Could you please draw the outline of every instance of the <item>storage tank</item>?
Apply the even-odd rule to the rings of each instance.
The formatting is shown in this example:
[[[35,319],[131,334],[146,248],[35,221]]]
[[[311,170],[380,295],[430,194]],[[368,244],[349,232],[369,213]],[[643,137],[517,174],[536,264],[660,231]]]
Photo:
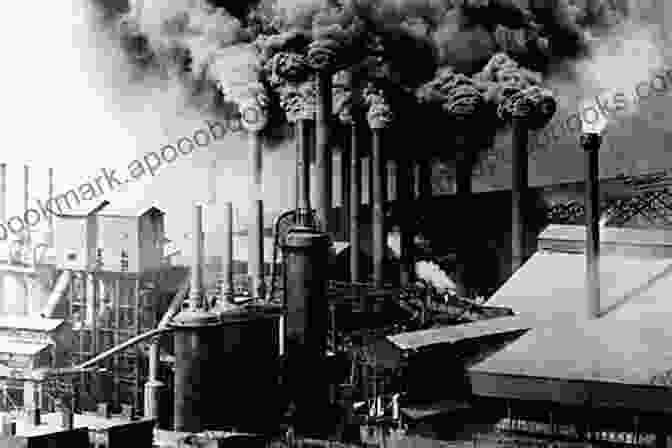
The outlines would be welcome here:
[[[269,306],[234,309],[221,314],[223,335],[219,343],[220,351],[218,373],[218,385],[221,396],[217,414],[220,419],[219,428],[253,433],[264,432],[277,428],[282,402],[278,387],[279,373],[279,310]]]
[[[181,312],[172,324],[175,338],[174,413],[174,427],[175,431],[194,432],[209,430],[233,430],[251,432],[260,432],[277,426],[280,407],[278,390],[279,312],[270,307],[241,308],[218,313],[200,310]]]
[[[289,393],[296,406],[295,422],[297,427],[308,432],[316,428],[315,415],[325,410],[329,399],[329,392],[325,359],[329,325],[328,316],[327,283],[329,276],[329,250],[331,242],[328,235],[310,227],[297,225],[288,232],[283,252],[285,279],[285,305],[287,310],[286,327],[288,361],[287,365]]]
[[[219,372],[222,367],[221,347],[222,323],[217,314],[200,309],[193,309],[180,312],[171,323],[174,333],[175,364],[174,381],[174,430],[182,432],[196,432],[217,427],[218,421],[218,410],[224,404],[218,400],[222,385],[218,377]]]

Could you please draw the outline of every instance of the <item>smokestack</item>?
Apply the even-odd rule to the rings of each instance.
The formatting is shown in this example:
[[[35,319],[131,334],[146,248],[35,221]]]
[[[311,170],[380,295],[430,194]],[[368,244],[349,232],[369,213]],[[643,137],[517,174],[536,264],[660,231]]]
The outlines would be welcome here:
[[[385,204],[386,182],[385,161],[383,156],[382,141],[382,129],[372,128],[372,151],[371,164],[372,168],[371,172],[373,188],[372,195],[373,249],[373,274],[375,287],[382,288],[384,283],[384,262],[386,245],[384,208]]]
[[[30,169],[28,165],[24,165],[24,213],[29,207],[29,199],[30,191],[29,178],[30,172],[29,174]]]
[[[263,202],[261,198],[262,192],[262,143],[258,132],[249,132],[250,152],[250,165],[252,172],[252,179],[250,195],[251,204],[249,230],[248,231],[248,268],[251,284],[251,293],[254,298],[264,298],[265,294],[264,275],[263,242]]]
[[[350,222],[350,188],[351,184],[350,179],[350,145],[345,144],[341,150],[341,162],[340,167],[341,175],[341,216],[342,234],[344,242],[348,239],[350,228],[349,224]]]
[[[233,302],[233,208],[231,202],[225,202],[225,229],[223,263],[223,280],[222,295],[226,301]]]
[[[588,318],[598,318],[600,314],[600,288],[599,267],[600,245],[599,225],[600,215],[599,174],[599,150],[602,138],[600,134],[584,132],[581,136],[581,144],[585,152],[585,188],[586,244],[586,286],[588,305]]]
[[[524,262],[526,254],[526,246],[525,242],[526,234],[524,222],[524,202],[528,186],[528,157],[527,153],[528,139],[528,129],[523,121],[513,118],[513,124],[512,147],[512,188],[511,192],[512,196],[511,202],[512,208],[512,258],[511,275],[521,267]]]
[[[358,144],[358,127],[356,119],[351,125],[350,148],[350,179],[351,183],[350,192],[350,270],[350,278],[351,282],[360,282],[359,274],[360,272],[359,261],[360,246],[359,223],[359,215],[361,207],[362,178],[361,167],[361,156]]]
[[[48,170],[48,179],[49,183],[48,198],[50,201],[54,194],[54,169],[50,167]],[[53,214],[49,212],[48,217],[48,222],[50,234],[50,240],[49,245],[53,244]]]
[[[7,214],[7,163],[0,163],[0,222],[5,223],[7,218],[6,214]]]
[[[192,256],[191,281],[189,299],[189,308],[193,310],[203,307],[202,293],[203,269],[203,244],[202,205],[195,205],[193,211],[193,215]]]
[[[586,244],[586,291],[588,303],[587,308],[589,319],[598,318],[600,314],[600,281],[599,274],[600,240],[600,204],[599,181],[599,151],[602,141],[602,135],[608,124],[608,120],[600,115],[598,120],[591,122],[582,119],[582,134],[580,138],[580,143],[585,153],[585,188]]]
[[[316,131],[316,155],[317,185],[316,206],[318,217],[322,231],[329,232],[331,229],[328,222],[332,203],[332,155],[330,145],[330,122],[332,110],[332,74],[328,71],[323,71],[317,73],[317,90]]]
[[[297,224],[303,226],[310,226],[312,223],[312,212],[310,202],[310,180],[310,136],[308,126],[308,120],[299,118],[296,122],[296,136],[297,180],[297,209],[298,215]]]

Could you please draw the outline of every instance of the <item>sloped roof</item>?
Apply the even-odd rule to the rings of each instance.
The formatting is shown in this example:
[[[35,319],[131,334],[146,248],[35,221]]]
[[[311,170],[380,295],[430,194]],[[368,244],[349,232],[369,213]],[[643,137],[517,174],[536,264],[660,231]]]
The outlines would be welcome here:
[[[401,350],[414,350],[432,345],[445,344],[452,344],[467,339],[477,338],[490,335],[514,332],[527,329],[518,317],[514,316],[506,316],[493,319],[472,322],[454,326],[447,326],[416,331],[400,333],[386,337]]]
[[[471,368],[471,372],[478,372],[575,380],[611,382],[626,384],[652,384],[655,378],[672,369],[672,354],[669,343],[672,333],[672,303],[669,299],[669,292],[672,288],[672,259],[648,259],[618,256],[606,256],[601,258],[601,308],[603,316],[598,319],[589,319],[585,283],[585,257],[581,254],[542,252],[532,256],[490,300],[490,304],[512,307],[521,321],[533,329],[502,350]]]
[[[54,330],[64,323],[63,319],[42,318],[38,316],[16,315],[11,315],[5,314],[0,316],[0,329],[18,329],[38,331],[48,332]]]
[[[44,343],[40,343],[18,342],[14,340],[4,337],[0,337],[0,352],[21,355],[34,355],[47,348],[51,344]]]

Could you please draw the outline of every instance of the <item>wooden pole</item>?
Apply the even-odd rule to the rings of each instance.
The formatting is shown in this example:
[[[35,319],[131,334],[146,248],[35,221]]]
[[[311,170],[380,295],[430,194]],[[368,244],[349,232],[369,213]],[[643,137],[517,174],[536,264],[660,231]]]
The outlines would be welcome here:
[[[512,151],[512,188],[511,192],[512,198],[512,253],[511,274],[521,267],[525,260],[526,254],[526,232],[524,222],[524,203],[528,188],[528,157],[527,150],[529,133],[528,129],[522,121],[514,119],[513,124]]]
[[[329,217],[332,206],[332,154],[330,146],[330,125],[332,109],[332,77],[330,72],[319,72],[317,75],[317,88],[316,133],[316,158],[317,180],[316,208],[322,231],[329,232],[332,230],[329,224]]]

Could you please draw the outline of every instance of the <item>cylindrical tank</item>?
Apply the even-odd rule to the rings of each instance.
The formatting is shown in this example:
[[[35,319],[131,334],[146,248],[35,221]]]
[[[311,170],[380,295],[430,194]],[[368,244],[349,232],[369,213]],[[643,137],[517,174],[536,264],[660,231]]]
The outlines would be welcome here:
[[[199,309],[183,311],[176,316],[171,324],[174,330],[175,360],[174,387],[174,431],[197,432],[216,426],[219,418],[218,409],[224,405],[219,401],[217,393],[222,387],[218,377],[218,371],[222,368],[221,347],[222,324],[217,314]]]
[[[279,327],[278,322],[280,314],[270,307],[236,309],[224,312],[221,316],[223,325],[219,348],[217,375],[220,402],[216,412],[219,419],[218,429],[257,433],[264,432],[277,428],[281,409],[280,395],[278,390],[279,370]]]
[[[297,226],[289,231],[283,251],[284,267],[286,275],[285,300],[286,312],[286,347],[288,359],[289,392],[297,407],[298,413],[308,416],[319,411],[320,406],[326,404],[328,397],[328,388],[322,371],[328,333],[328,311],[327,294],[328,262],[330,242],[328,235],[308,227]]]
[[[234,430],[246,432],[260,432],[277,427],[280,408],[278,389],[278,354],[279,336],[278,325],[279,313],[269,307],[238,308],[218,314],[204,311],[184,311],[177,316],[173,325],[175,337],[174,410],[174,427],[175,431],[194,432],[209,430]]]

